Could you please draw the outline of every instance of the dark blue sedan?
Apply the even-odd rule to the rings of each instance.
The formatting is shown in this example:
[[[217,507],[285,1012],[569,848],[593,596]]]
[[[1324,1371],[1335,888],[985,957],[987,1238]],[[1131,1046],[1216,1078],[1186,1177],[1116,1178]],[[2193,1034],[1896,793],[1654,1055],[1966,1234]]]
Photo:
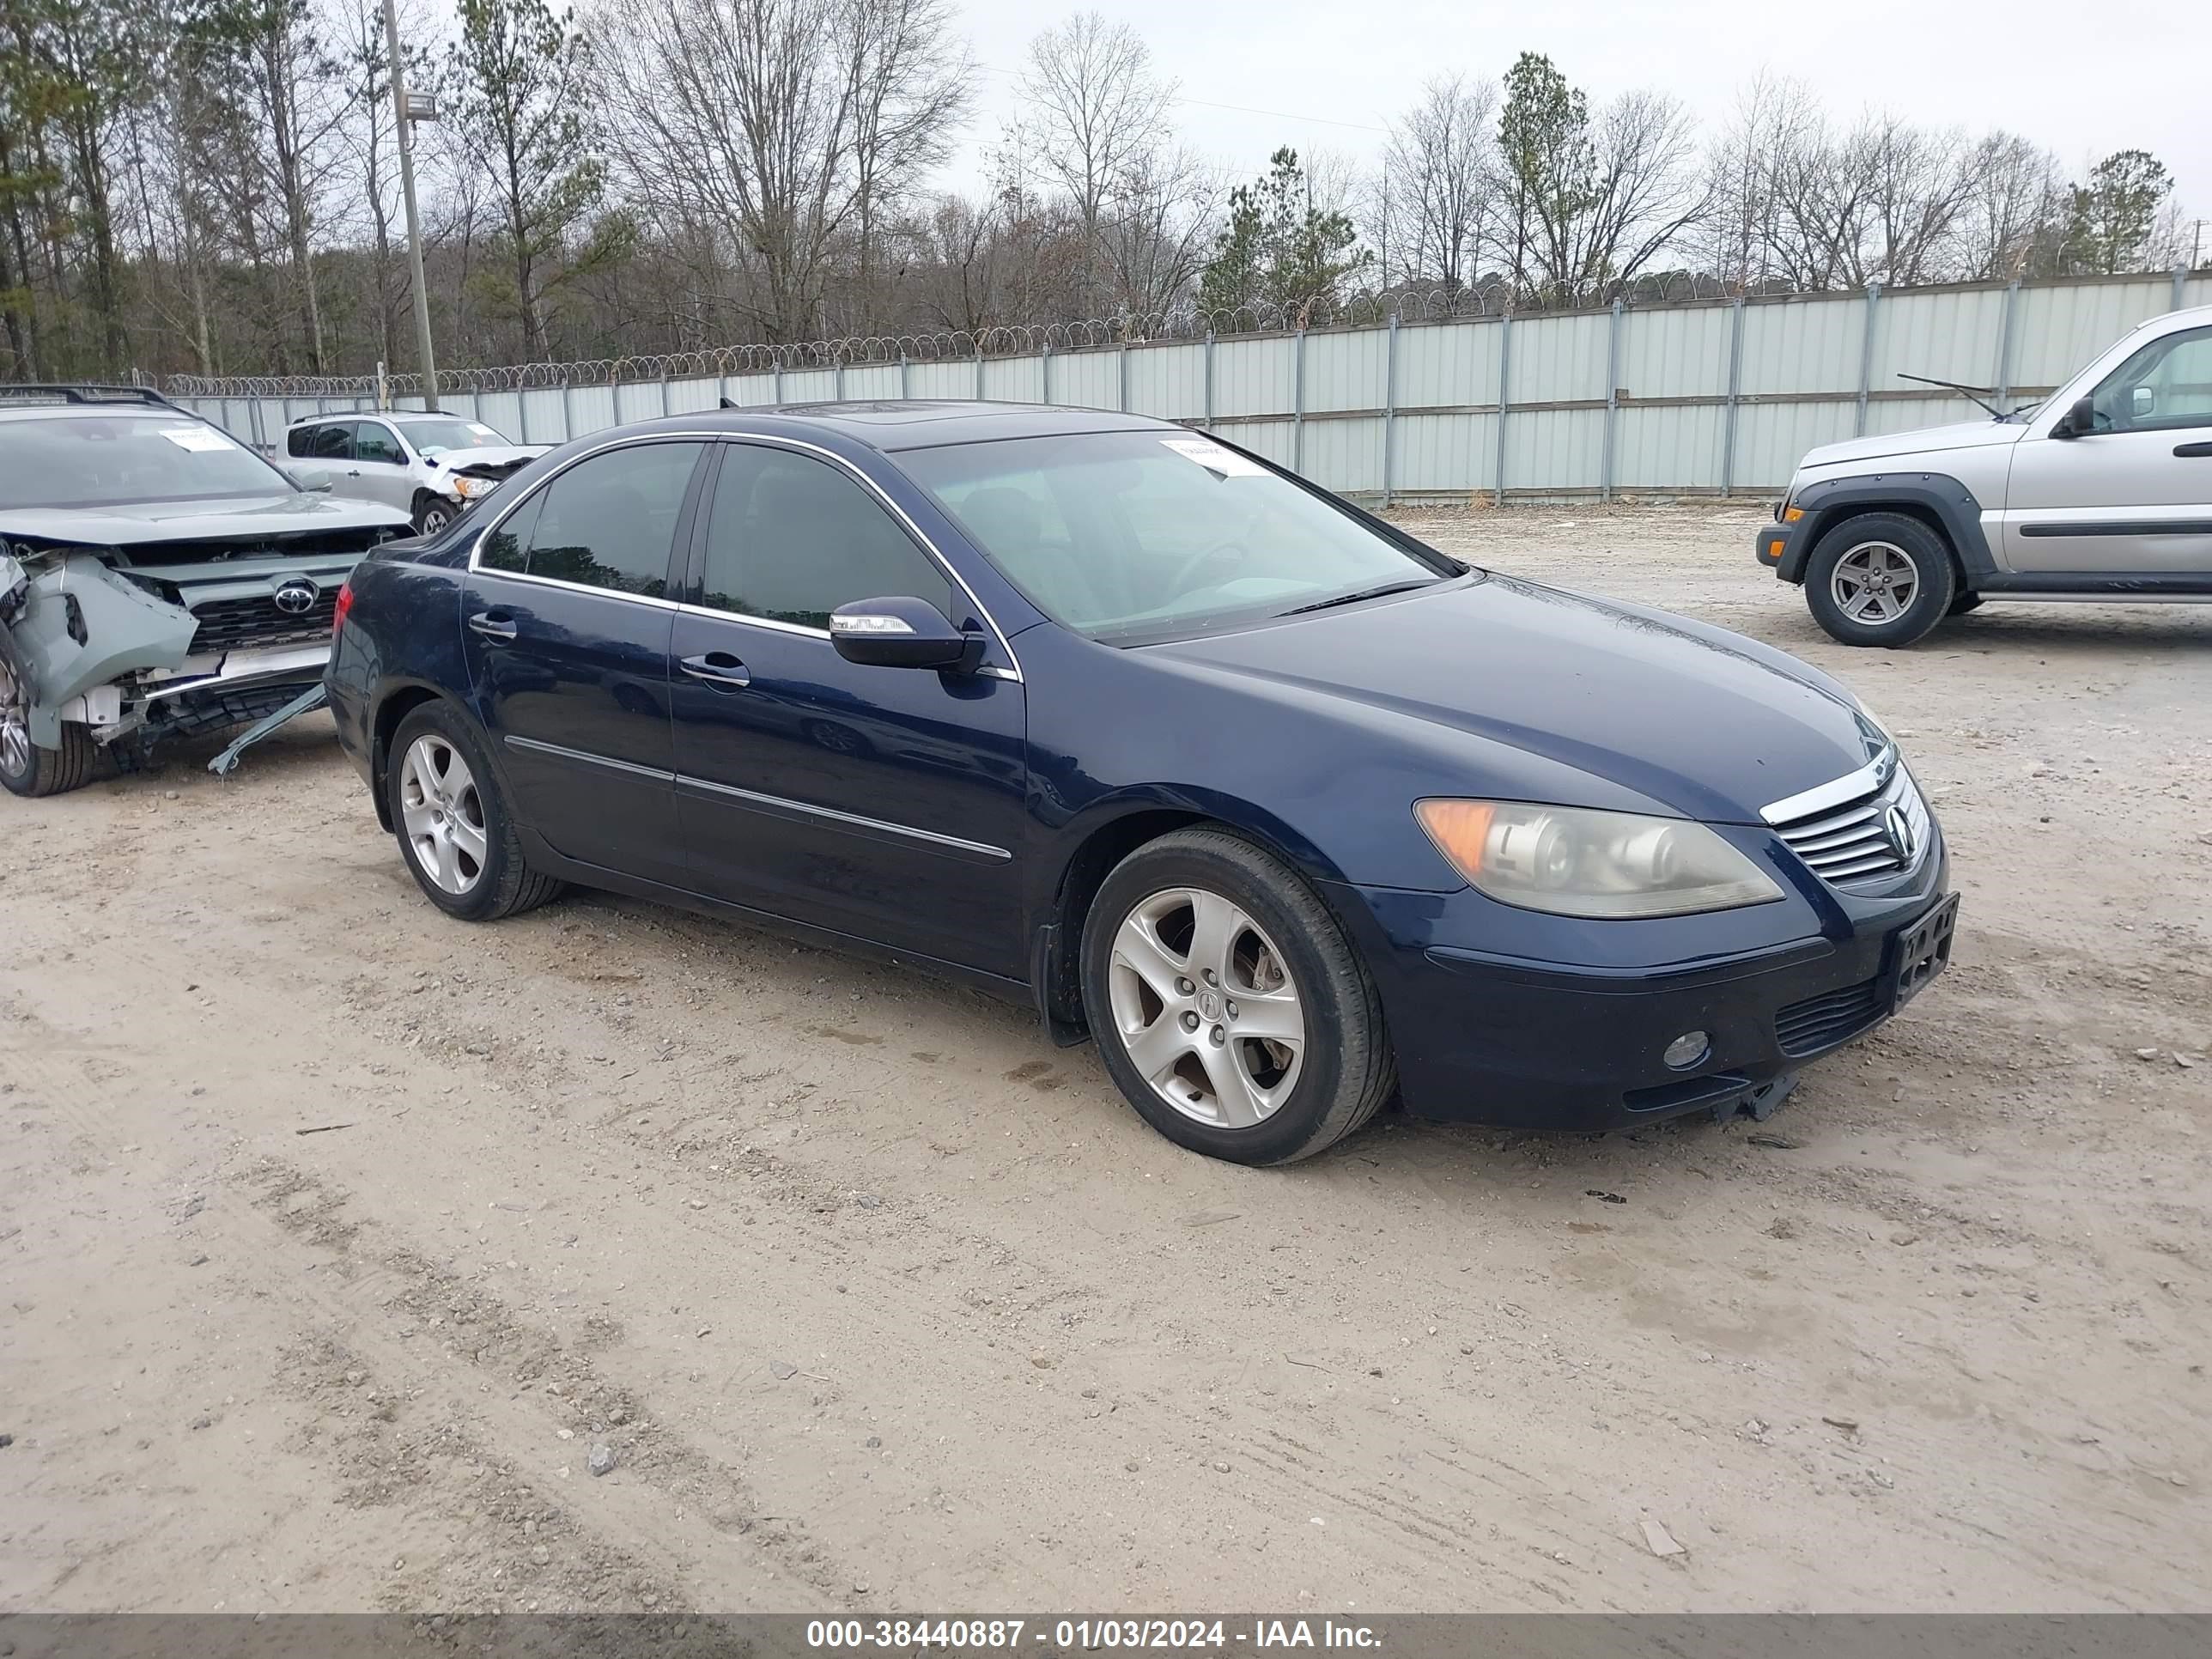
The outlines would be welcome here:
[[[1136,1110],[1182,1146],[1248,1164],[1292,1160],[1327,1147],[1395,1097],[1419,1115],[1527,1127],[1615,1129],[1698,1110],[1765,1114],[1805,1062],[1884,1020],[1948,962],[1954,915],[1942,835],[1887,733],[1840,684],[1786,655],[1722,629],[1469,568],[1267,462],[1192,430],[1132,416],[1028,406],[893,402],[705,413],[606,432],[552,451],[442,533],[373,553],[343,595],[328,685],[340,732],[424,894],[444,912],[476,921],[515,915],[577,882],[869,947],[1034,1004],[1059,1042],[1091,1038]]]

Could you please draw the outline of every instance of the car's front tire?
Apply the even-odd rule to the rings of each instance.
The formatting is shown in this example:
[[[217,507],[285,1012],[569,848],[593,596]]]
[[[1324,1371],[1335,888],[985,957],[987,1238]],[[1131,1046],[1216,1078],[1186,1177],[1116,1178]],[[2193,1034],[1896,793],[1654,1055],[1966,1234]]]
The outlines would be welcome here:
[[[502,919],[536,907],[559,894],[562,883],[530,868],[489,760],[467,718],[448,703],[432,701],[404,718],[392,739],[386,784],[390,815],[404,859],[426,897],[447,914],[472,922]]]
[[[61,723],[59,748],[46,748],[33,742],[29,729],[27,694],[18,684],[5,659],[0,659],[0,785],[14,794],[27,798],[51,797],[78,788],[93,780],[100,750],[86,725],[70,720]]]
[[[418,497],[413,520],[416,533],[422,535],[433,535],[441,531],[457,517],[459,509],[451,502],[441,497],[425,494]]]
[[[1957,572],[1948,545],[1926,524],[1904,514],[1874,513],[1853,516],[1824,533],[1807,562],[1803,582],[1808,609],[1817,623],[1834,639],[1847,645],[1894,647],[1911,644],[1936,627],[1948,614],[1958,589]]]
[[[1243,838],[1216,830],[1181,830],[1138,848],[1109,874],[1092,902],[1083,934],[1082,990],[1086,1015],[1109,1074],[1136,1109],[1160,1133],[1188,1149],[1250,1165],[1283,1164],[1316,1154],[1358,1127],[1389,1100],[1395,1087],[1395,1066],[1377,994],[1364,962],[1319,896],[1286,865]]]

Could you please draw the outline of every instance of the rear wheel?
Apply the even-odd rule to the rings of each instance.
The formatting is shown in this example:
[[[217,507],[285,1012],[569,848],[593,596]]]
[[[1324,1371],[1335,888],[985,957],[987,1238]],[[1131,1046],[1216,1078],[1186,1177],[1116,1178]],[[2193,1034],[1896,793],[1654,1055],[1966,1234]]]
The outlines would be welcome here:
[[[1086,1013],[1110,1076],[1142,1116],[1170,1140],[1210,1156],[1254,1165],[1285,1163],[1316,1154],[1363,1124],[1393,1093],[1396,1074],[1378,998],[1364,963],[1322,902],[1294,872],[1255,845],[1224,831],[1180,831],[1138,848],[1106,878],[1085,925],[1082,979]]]
[[[1901,514],[1875,513],[1850,517],[1823,536],[1808,562],[1803,581],[1808,609],[1820,625],[1838,641],[1855,646],[1902,647],[1920,639],[1945,617],[1958,591],[1957,574],[1948,545],[1922,521]]]
[[[392,739],[386,784],[391,816],[404,858],[427,898],[448,914],[471,921],[499,920],[541,905],[561,891],[562,883],[530,868],[490,764],[465,719],[448,704],[434,702],[422,705],[402,720]]]
[[[3,654],[0,654],[0,784],[16,795],[29,798],[48,797],[74,790],[92,781],[100,753],[88,727],[80,722],[62,722],[59,748],[46,748],[33,742],[29,730],[29,691],[18,680]]]

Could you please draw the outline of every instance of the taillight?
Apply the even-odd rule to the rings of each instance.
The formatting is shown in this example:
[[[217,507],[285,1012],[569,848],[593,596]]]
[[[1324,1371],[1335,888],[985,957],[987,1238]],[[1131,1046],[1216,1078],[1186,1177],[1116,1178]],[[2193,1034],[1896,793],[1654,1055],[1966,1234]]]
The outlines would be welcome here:
[[[349,575],[341,585],[334,602],[332,635],[333,645],[343,625],[354,599]]]

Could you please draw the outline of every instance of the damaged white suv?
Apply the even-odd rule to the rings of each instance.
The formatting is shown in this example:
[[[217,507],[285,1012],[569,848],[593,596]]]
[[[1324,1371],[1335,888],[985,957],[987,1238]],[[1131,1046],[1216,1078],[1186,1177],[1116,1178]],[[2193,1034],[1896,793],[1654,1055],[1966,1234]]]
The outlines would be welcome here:
[[[338,590],[368,548],[412,532],[408,514],[389,506],[333,499],[303,484],[204,419],[137,387],[0,386],[0,785],[18,796],[52,796],[89,781],[103,750],[129,766],[166,735],[212,731],[264,718],[319,684],[327,660]]]

